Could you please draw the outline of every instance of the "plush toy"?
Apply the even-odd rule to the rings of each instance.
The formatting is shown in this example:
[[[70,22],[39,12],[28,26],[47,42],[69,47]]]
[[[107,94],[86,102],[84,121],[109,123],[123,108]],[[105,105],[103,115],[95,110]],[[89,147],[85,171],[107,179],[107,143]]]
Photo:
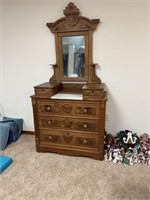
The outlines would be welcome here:
[[[145,133],[141,135],[140,138],[140,145],[145,145],[150,144],[150,142],[149,135]]]
[[[147,165],[150,165],[150,150],[149,148],[147,160]]]
[[[106,133],[105,131],[105,142],[104,146],[105,152],[105,159],[108,159],[110,162],[112,159],[112,147],[114,144],[114,138],[110,133]]]
[[[149,165],[150,165],[150,139],[148,134],[145,133],[141,135],[140,138],[140,152],[138,156],[139,158],[139,162],[142,163]]]
[[[114,163],[122,162],[122,152],[124,152],[124,149],[120,147],[120,146],[117,139],[115,137],[114,139],[114,143],[110,148],[108,152],[108,160],[111,161],[113,160]]]
[[[132,133],[131,131],[127,130],[123,131],[119,131],[121,132],[117,133],[117,136],[112,136],[110,133],[105,135],[105,146],[104,144],[105,152],[105,159],[111,161],[115,163],[122,163],[126,165],[132,165],[136,163],[141,163],[145,164],[150,165],[150,139],[149,135],[145,133],[138,137],[136,133]]]
[[[122,150],[124,149],[117,148],[115,149],[114,149],[112,154],[113,160],[114,163],[118,163],[122,162],[123,159],[122,154]]]
[[[133,151],[130,147],[127,152],[124,154],[123,159],[123,163],[127,165],[132,165],[138,162],[138,155],[137,157],[138,154],[133,152]]]
[[[109,149],[114,143],[114,137],[109,133],[107,133],[109,134],[105,133],[105,149]]]
[[[111,161],[113,160],[112,153],[113,149],[112,151],[112,148],[110,148],[107,154],[108,154],[108,160]]]
[[[123,157],[123,162],[122,160],[123,164],[128,165],[132,165],[131,158],[131,152],[130,151],[126,151]]]

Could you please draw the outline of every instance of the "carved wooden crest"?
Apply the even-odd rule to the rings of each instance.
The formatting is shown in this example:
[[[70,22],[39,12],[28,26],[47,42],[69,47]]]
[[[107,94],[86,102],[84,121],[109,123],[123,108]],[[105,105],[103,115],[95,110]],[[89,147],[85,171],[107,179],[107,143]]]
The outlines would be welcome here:
[[[64,12],[66,23],[68,26],[75,26],[79,21],[79,13],[80,13],[78,8],[71,2],[71,3],[68,4],[68,5],[64,11]]]
[[[75,3],[70,2],[67,6],[63,12],[65,16],[65,17],[59,19],[53,23],[48,23],[46,24],[51,31],[51,32],[55,33],[59,32],[72,31],[91,30],[95,30],[95,29],[100,21],[99,19],[95,19],[91,20],[85,17],[80,16],[79,13],[80,15],[79,9],[73,4]]]

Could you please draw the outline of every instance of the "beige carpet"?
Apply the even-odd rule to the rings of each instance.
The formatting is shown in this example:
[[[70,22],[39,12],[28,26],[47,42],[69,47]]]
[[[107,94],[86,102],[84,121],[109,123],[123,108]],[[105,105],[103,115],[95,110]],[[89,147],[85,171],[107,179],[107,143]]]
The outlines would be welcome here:
[[[106,161],[98,161],[90,158],[67,156],[49,153],[38,153],[35,151],[34,136],[26,135],[22,135],[17,142],[8,146],[1,154],[12,157],[14,161],[12,165],[3,172],[0,176],[0,199],[3,200],[150,200],[150,166],[139,164],[132,166],[125,166],[122,164],[116,164]]]

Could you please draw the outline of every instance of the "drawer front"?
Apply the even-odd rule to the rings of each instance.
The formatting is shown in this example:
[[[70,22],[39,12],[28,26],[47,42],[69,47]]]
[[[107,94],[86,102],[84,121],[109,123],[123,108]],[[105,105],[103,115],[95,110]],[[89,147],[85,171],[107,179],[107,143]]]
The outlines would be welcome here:
[[[55,131],[41,130],[40,133],[40,142],[44,144],[49,143],[47,144],[58,145],[66,145],[72,147],[78,147],[76,146],[83,148],[98,148],[98,136],[96,135],[91,135],[84,133],[86,134],[81,134],[74,132],[69,132],[61,131],[59,132]]]
[[[87,116],[98,117],[99,115],[99,102],[90,103],[84,102],[83,101],[79,103],[79,102],[74,103],[67,101],[63,102],[57,101],[43,101],[37,100],[38,112],[42,114],[43,114],[64,115],[82,116]]]
[[[83,96],[85,100],[86,98],[89,99],[87,98],[92,99],[99,99],[104,97],[104,91],[102,90],[84,90],[83,92]]]
[[[52,94],[52,89],[42,88],[35,88],[35,93],[37,96],[50,97]]]
[[[49,117],[44,117],[40,116],[39,119],[39,124],[40,128],[46,128],[57,129],[74,130],[81,131],[94,132],[98,133],[99,125],[98,127],[99,122],[98,124],[99,121],[95,119],[96,120],[91,119],[73,118],[64,118],[51,116]]]

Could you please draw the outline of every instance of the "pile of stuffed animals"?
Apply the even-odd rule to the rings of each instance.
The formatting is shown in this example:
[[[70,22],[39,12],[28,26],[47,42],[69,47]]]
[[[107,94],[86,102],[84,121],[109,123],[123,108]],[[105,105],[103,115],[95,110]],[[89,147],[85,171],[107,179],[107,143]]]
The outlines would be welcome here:
[[[137,134],[132,132],[128,130],[124,130],[126,131],[119,131],[121,132],[117,133],[117,136],[112,136],[111,134],[107,133],[105,133],[105,142],[104,146],[105,152],[105,159],[111,161],[115,163],[122,163],[126,165],[132,165],[136,163],[142,163],[148,165],[150,165],[150,137],[147,133],[142,134],[139,138]]]

